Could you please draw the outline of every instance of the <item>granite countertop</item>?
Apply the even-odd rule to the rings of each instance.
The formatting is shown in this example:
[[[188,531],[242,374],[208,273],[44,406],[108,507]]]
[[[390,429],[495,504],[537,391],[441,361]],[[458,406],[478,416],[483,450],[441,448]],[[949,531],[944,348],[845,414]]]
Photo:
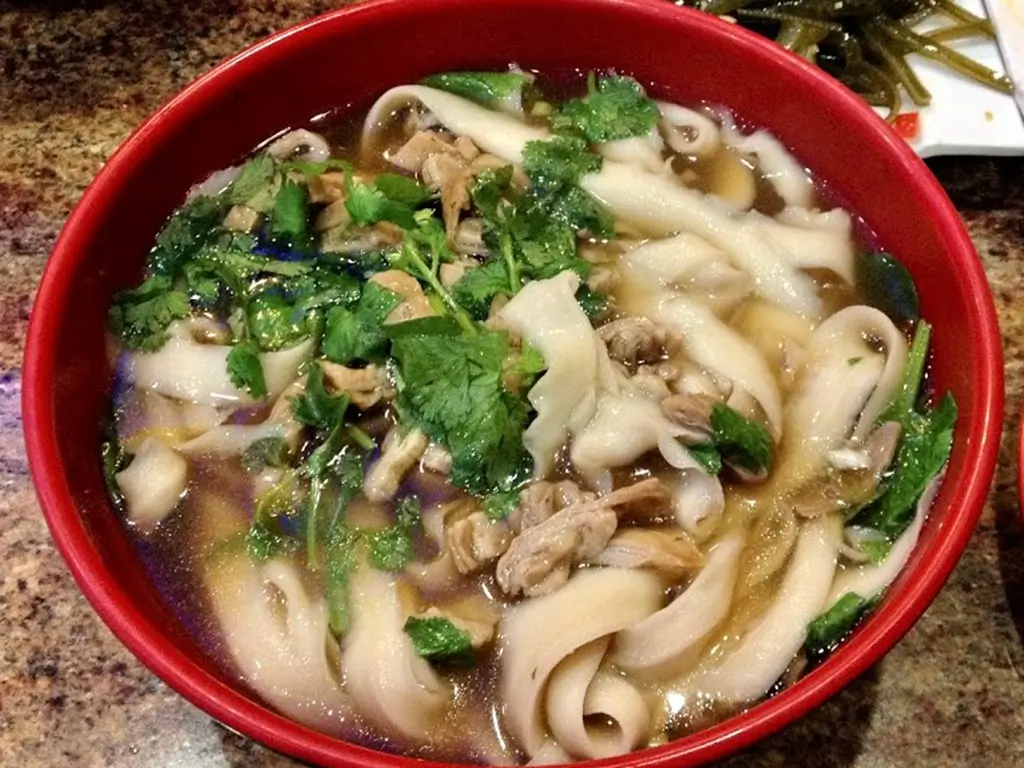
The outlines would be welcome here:
[[[20,370],[24,335],[36,285],[61,224],[91,178],[120,141],[162,101],[219,60],[272,31],[341,3],[273,0],[49,0],[0,1],[0,710],[0,764],[32,768],[68,766],[182,768],[214,766],[292,766],[297,764],[219,726],[156,679],[117,642],[80,595],[48,535],[28,475],[21,433]],[[979,526],[953,577],[915,628],[884,661],[812,715],[727,763],[733,768],[749,766],[1024,766],[1024,534],[1015,487],[1017,408],[1024,398],[1024,272],[1024,159],[947,159],[931,164],[967,222],[995,295],[1006,352],[1007,416],[994,485]]]

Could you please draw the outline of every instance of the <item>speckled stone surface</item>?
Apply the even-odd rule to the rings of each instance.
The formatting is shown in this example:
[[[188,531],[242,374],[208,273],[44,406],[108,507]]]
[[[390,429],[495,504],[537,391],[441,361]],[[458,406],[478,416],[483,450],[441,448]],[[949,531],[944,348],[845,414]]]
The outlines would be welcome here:
[[[48,536],[26,472],[19,408],[22,342],[35,288],[62,221],[106,156],[145,116],[192,78],[249,42],[340,2],[255,0],[85,0],[81,2],[0,2],[0,765],[24,768],[55,768],[61,766],[167,768],[292,766],[296,763],[221,728],[153,677],[116,641],[79,594]],[[729,762],[729,767],[778,766],[885,768],[892,766],[1024,766],[1024,537],[1015,487],[1017,408],[1024,398],[1024,159],[988,160],[939,160],[932,165],[965,218],[993,287],[1007,352],[1007,416],[995,482],[981,524],[953,577],[921,621],[882,663],[809,717]]]

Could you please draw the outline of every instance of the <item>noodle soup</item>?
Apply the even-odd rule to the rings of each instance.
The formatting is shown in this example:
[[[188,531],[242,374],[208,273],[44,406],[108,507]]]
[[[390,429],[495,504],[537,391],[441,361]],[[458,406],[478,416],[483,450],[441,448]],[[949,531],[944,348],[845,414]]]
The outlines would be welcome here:
[[[950,448],[956,407],[949,395],[929,406],[922,390],[930,335],[905,268],[856,239],[850,213],[828,205],[806,170],[769,133],[744,131],[728,112],[657,102],[629,77],[598,75],[557,101],[531,73],[448,73],[386,92],[359,120],[333,118],[274,138],[245,161],[197,185],[156,238],[143,283],[114,297],[109,324],[119,372],[113,393],[114,428],[102,454],[109,487],[159,585],[214,658],[277,711],[317,729],[380,749],[464,762],[565,762],[621,754],[694,732],[780,691],[844,640],[893,581],[912,551]]]

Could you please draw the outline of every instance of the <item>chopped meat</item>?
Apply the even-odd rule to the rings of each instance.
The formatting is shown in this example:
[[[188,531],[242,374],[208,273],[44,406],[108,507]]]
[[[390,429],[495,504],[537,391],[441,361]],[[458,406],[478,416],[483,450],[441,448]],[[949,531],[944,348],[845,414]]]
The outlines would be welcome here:
[[[633,367],[639,364],[655,362],[664,356],[668,335],[667,331],[646,318],[640,317],[626,317],[606,323],[597,329],[598,335],[606,345],[611,358]]]
[[[666,416],[675,423],[688,429],[711,437],[713,433],[711,422],[711,416],[714,406],[719,402],[709,395],[701,394],[674,394],[663,399],[661,403],[662,409]]]
[[[497,564],[496,578],[503,591],[510,596],[521,594],[530,597],[546,594],[563,585],[568,579],[571,565],[594,558],[607,544],[617,528],[617,516],[610,506],[585,503],[568,507],[537,525],[523,530],[514,540]]]
[[[479,218],[468,218],[459,222],[452,240],[453,250],[457,253],[469,256],[475,256],[487,254],[489,250],[483,239],[483,220]]]
[[[292,451],[297,450],[303,426],[294,416],[292,405],[292,400],[305,392],[304,376],[291,383],[278,397],[272,406],[267,421],[283,424],[285,428],[284,439]]]
[[[245,205],[234,205],[229,211],[224,219],[223,224],[226,229],[235,232],[251,233],[258,227],[260,220],[260,214],[257,210]]]
[[[320,246],[321,250],[325,252],[348,254],[361,253],[366,251],[386,248],[400,244],[404,236],[404,231],[389,222],[379,222],[370,227],[354,230],[348,227],[335,227],[326,231],[321,239]]]
[[[447,135],[431,130],[421,130],[416,133],[400,148],[395,152],[389,155],[388,159],[393,165],[412,173],[420,173],[428,158],[438,154],[459,155],[457,148],[453,146]]]
[[[476,268],[479,264],[471,259],[463,259],[459,261],[441,264],[439,274],[442,285],[450,288],[462,278],[468,269]]]
[[[321,232],[338,227],[347,226],[352,219],[349,213],[344,200],[339,199],[332,202],[319,212],[315,220],[314,227],[316,231]]]
[[[388,270],[374,275],[369,280],[402,296],[404,301],[391,311],[385,319],[385,323],[403,322],[436,314],[420,284],[416,279],[407,273],[399,270]]]
[[[478,510],[464,517],[446,523],[445,532],[445,545],[459,573],[466,574],[471,573],[494,561],[506,551],[512,539],[512,533],[504,522],[489,520],[483,512]]]
[[[307,187],[311,203],[324,203],[329,204],[344,200],[346,196],[344,173],[333,171],[309,177],[307,183]]]
[[[428,440],[423,432],[417,429],[410,430],[403,438],[398,436],[397,429],[393,429],[385,440],[381,456],[364,478],[363,490],[366,497],[371,501],[378,502],[390,500],[395,496],[404,477],[415,465],[427,447]]]
[[[565,480],[557,482],[554,486],[554,499],[556,507],[559,509],[575,504],[591,501],[597,498],[596,494],[590,491],[583,491],[574,481]]]
[[[590,561],[595,564],[621,568],[644,568],[654,570],[673,579],[677,579],[700,568],[703,560],[700,551],[684,533],[668,529],[627,528],[619,531],[612,537],[606,548]]]
[[[319,362],[326,378],[336,392],[346,392],[354,405],[361,410],[367,410],[383,400],[389,400],[395,396],[384,369],[372,364],[360,369],[351,368],[325,360]]]
[[[455,139],[454,144],[455,149],[468,161],[473,161],[481,154],[479,149],[470,138],[464,136],[460,136]]]
[[[797,492],[791,502],[793,511],[798,517],[811,518],[859,506],[871,500],[878,490],[883,474],[892,463],[898,445],[901,429],[899,422],[886,422],[877,428],[862,445],[862,451],[866,455],[868,466],[864,469],[835,470],[823,480],[814,481]]]
[[[439,443],[431,442],[428,446],[421,458],[420,466],[422,470],[435,473],[436,474],[447,475],[451,472],[453,458],[449,450]]]
[[[664,505],[670,502],[670,492],[659,480],[651,478],[598,498],[580,491],[579,500],[548,516],[548,496],[553,509],[556,499],[556,487],[549,483],[536,483],[525,491],[527,506],[521,501],[518,517],[519,532],[499,561],[496,570],[496,578],[503,591],[510,595],[523,594],[529,597],[545,594],[556,589],[567,581],[572,565],[592,559],[602,551],[615,532],[618,522],[617,507],[656,502]],[[557,493],[561,498],[575,497],[575,491],[566,484]],[[527,525],[539,517],[539,522]]]
[[[521,492],[518,505],[509,515],[508,521],[514,530],[519,531],[535,526],[552,516],[557,511],[555,505],[554,484],[546,481],[539,481],[530,485]]]
[[[442,214],[448,239],[453,241],[462,211],[468,208],[470,201],[470,187],[474,177],[461,155],[441,154],[433,154],[422,166],[423,178],[428,187],[439,191],[442,205]]]

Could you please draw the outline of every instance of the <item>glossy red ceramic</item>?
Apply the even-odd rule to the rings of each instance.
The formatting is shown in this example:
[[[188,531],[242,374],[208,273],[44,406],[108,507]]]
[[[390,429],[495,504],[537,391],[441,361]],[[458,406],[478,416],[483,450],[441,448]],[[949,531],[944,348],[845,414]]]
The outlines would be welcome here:
[[[827,662],[783,693],[743,714],[684,740],[601,763],[610,766],[686,766],[722,757],[774,732],[820,704],[881,658],[913,624],[941,587],[971,535],[993,472],[1002,416],[1002,362],[993,304],[974,250],[955,210],[931,174],[904,142],[852,94],[802,60],[726,22],[656,0],[382,0],[318,17],[254,46],[204,76],[151,117],[110,159],[69,219],[49,261],[31,319],[24,370],[24,421],[32,474],[54,539],[85,595],[119,638],[152,670],[189,700],[226,725],[298,758],[323,765],[410,768],[411,760],[354,746],[311,731],[269,710],[217,670],[203,655],[148,579],[105,494],[97,455],[109,373],[104,354],[103,324],[111,292],[134,281],[156,230],[192,184],[243,156],[252,146],[280,130],[346,104],[364,105],[388,87],[446,69],[503,67],[510,62],[543,70],[613,68],[640,78],[660,99],[725,105],[751,124],[768,128],[792,148],[910,269],[920,289],[924,316],[934,323],[934,382],[953,391],[961,409],[949,471],[914,557],[875,615]]]

